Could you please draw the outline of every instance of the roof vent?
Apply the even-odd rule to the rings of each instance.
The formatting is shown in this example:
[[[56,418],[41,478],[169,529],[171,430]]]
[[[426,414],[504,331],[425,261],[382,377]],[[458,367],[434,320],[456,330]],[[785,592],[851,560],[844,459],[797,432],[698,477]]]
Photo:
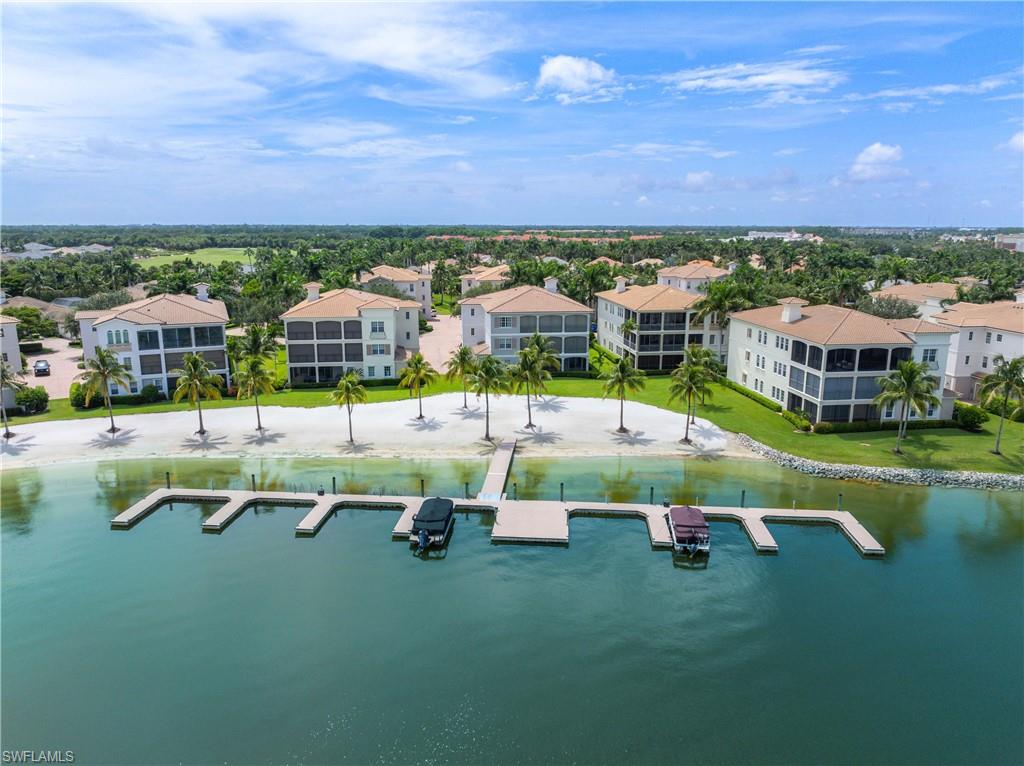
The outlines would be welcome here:
[[[781,321],[785,323],[792,323],[798,321],[802,316],[802,307],[808,304],[808,301],[794,297],[790,297],[779,300],[778,302],[782,307],[782,312]]]
[[[307,301],[311,302],[319,299],[320,295],[320,290],[323,285],[317,282],[309,282],[302,286],[307,290]]]
[[[614,279],[616,285],[615,289],[616,293],[622,293],[626,291],[626,285],[627,279],[623,276],[619,276]]]
[[[208,283],[201,282],[194,285],[197,292],[196,295],[197,299],[204,302],[209,300],[208,290],[210,286]]]
[[[552,293],[558,293],[558,279],[555,277],[546,277],[544,280],[544,289]]]

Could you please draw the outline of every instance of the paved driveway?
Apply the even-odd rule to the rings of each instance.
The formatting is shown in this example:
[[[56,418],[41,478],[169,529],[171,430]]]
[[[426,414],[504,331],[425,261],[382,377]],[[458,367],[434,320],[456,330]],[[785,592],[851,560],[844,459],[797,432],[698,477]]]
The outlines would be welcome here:
[[[26,354],[27,367],[23,372],[27,384],[32,387],[41,385],[46,389],[52,399],[68,399],[70,385],[81,371],[77,366],[82,354],[81,348],[69,347],[69,340],[62,338],[44,338],[43,343],[44,348],[52,349],[54,353],[38,354]],[[41,358],[50,362],[51,372],[50,376],[35,377],[32,371],[32,365]]]
[[[451,354],[462,342],[461,318],[444,315],[438,315],[436,319],[429,322],[434,331],[420,336],[420,349],[426,359],[437,370],[443,372],[448,358]]]

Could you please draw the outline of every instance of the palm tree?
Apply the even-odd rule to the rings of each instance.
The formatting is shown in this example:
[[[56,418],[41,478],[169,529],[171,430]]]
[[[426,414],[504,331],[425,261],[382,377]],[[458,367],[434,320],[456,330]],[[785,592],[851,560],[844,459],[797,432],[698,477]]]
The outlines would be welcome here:
[[[335,389],[329,395],[332,401],[340,407],[345,407],[348,415],[349,442],[354,443],[352,427],[352,409],[355,404],[366,403],[368,396],[366,388],[361,384],[359,372],[350,369],[345,375],[340,378]]]
[[[702,401],[712,397],[712,391],[708,384],[712,379],[712,372],[693,358],[691,353],[686,360],[678,365],[671,375],[668,390],[669,394],[668,403],[681,399],[686,402],[687,409],[684,436],[681,442],[690,444],[689,432],[690,424],[695,421],[696,400],[699,396]]]
[[[693,321],[702,323],[707,317],[717,315],[719,327],[724,330],[728,325],[730,313],[747,309],[753,306],[752,302],[745,296],[737,283],[731,279],[708,283],[705,295],[695,304],[696,311]]]
[[[627,392],[634,392],[644,389],[646,382],[643,371],[636,369],[628,358],[623,357],[616,360],[600,374],[600,378],[605,381],[603,389],[603,396],[616,395],[620,402],[620,423],[618,429],[619,434],[629,432],[624,426],[624,400]]]
[[[462,382],[464,397],[463,409],[468,409],[467,390],[467,377],[475,370],[477,363],[477,358],[470,347],[462,344],[452,352],[447,363],[446,379],[451,380],[458,377]]]
[[[177,385],[173,395],[173,401],[177,403],[187,397],[190,408],[194,405],[198,407],[199,429],[196,433],[203,435],[207,434],[203,422],[201,403],[202,398],[217,400],[221,398],[221,385],[223,381],[220,376],[210,372],[209,364],[201,355],[193,353],[186,353],[183,358],[182,369],[172,371],[178,374]]]
[[[263,431],[258,398],[260,394],[271,395],[274,391],[275,373],[266,366],[266,357],[260,356],[251,356],[244,359],[236,371],[235,384],[237,388],[237,399],[254,397],[257,417],[257,431]]]
[[[9,389],[15,392],[22,390],[27,386],[23,375],[19,372],[15,372],[7,361],[0,361],[0,414],[2,414],[4,430],[3,439],[9,439],[14,435],[10,430],[6,410],[6,408],[3,403],[3,390]]]
[[[400,374],[399,387],[406,387],[416,394],[418,400],[419,412],[417,419],[423,419],[422,406],[422,389],[435,381],[438,374],[431,364],[425,360],[421,352],[416,352],[408,361],[405,367]]]
[[[240,355],[243,359],[249,359],[255,357],[263,357],[275,359],[277,351],[277,343],[269,325],[251,324],[246,327],[245,334],[239,338],[238,348]]]
[[[993,371],[985,377],[979,388],[979,399],[983,399],[986,405],[990,407],[1001,398],[1000,417],[995,446],[992,452],[999,455],[1005,417],[1016,418],[1024,407],[1024,356],[1008,360],[1000,353],[993,359]],[[1018,399],[1018,405],[1012,412],[1008,412],[1010,398]]]
[[[115,385],[127,388],[135,377],[120,362],[114,353],[104,348],[96,348],[94,357],[85,361],[84,372],[76,376],[84,381],[85,403],[87,407],[96,394],[101,394],[107,407],[110,421],[109,433],[116,433],[119,429],[115,426],[109,389],[111,385]]]
[[[876,406],[887,406],[898,402],[901,406],[895,453],[902,454],[901,443],[905,435],[911,409],[915,410],[923,419],[929,405],[938,406],[942,401],[933,393],[939,384],[938,378],[928,373],[927,363],[909,360],[898,363],[898,369],[891,372],[886,376],[876,379],[882,390],[872,401]]]
[[[528,422],[525,428],[533,428],[531,402],[531,393],[538,394],[545,390],[547,381],[551,380],[551,373],[544,367],[543,356],[544,352],[533,345],[529,345],[519,353],[519,363],[509,368],[509,379],[517,394],[525,388],[528,414]]]
[[[492,392],[496,395],[508,388],[508,375],[506,367],[498,358],[491,356],[485,356],[477,365],[473,372],[469,374],[468,379],[471,390],[478,395],[483,394],[485,398],[485,439],[490,441],[489,422],[489,396]]]

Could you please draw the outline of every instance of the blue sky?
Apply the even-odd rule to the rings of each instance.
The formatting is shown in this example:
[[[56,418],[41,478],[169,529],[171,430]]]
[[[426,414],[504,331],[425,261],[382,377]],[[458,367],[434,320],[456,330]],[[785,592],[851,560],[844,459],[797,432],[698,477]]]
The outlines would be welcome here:
[[[3,220],[7,223],[460,223],[694,225],[1022,225],[1024,190],[1024,102],[1022,98],[1023,4],[660,4],[322,5],[237,3],[228,5],[10,5],[3,8]]]

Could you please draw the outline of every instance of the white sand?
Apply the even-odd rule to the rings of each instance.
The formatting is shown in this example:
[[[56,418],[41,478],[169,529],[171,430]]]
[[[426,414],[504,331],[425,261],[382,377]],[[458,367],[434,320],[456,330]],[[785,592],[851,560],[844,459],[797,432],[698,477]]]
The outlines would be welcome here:
[[[49,422],[15,426],[15,436],[0,448],[3,469],[49,464],[118,459],[171,457],[318,457],[349,456],[439,458],[487,455],[492,446],[484,442],[484,400],[469,396],[469,410],[463,410],[461,392],[423,398],[424,421],[417,420],[415,399],[355,406],[353,414],[354,445],[349,443],[345,411],[338,408],[261,407],[265,432],[257,434],[254,407],[204,410],[205,438],[194,433],[199,425],[195,411],[118,416],[115,421],[122,430],[113,437],[104,431],[110,422],[105,418]],[[534,430],[527,429],[525,396],[504,396],[491,400],[491,434],[493,439],[516,438],[522,456],[670,456],[709,455],[755,457],[729,434],[700,417],[690,428],[691,446],[678,443],[684,432],[684,415],[627,400],[625,407],[626,434],[618,434],[618,401],[609,399],[547,397],[533,405]]]

